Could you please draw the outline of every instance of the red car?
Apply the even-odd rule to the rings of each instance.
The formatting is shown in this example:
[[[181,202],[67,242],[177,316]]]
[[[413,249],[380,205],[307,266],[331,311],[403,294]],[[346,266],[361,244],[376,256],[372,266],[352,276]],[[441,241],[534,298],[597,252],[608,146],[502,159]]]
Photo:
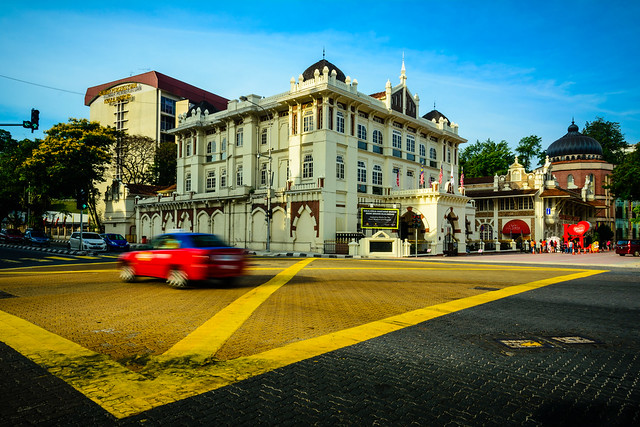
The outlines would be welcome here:
[[[118,260],[121,279],[126,282],[132,282],[139,276],[155,277],[165,279],[169,285],[178,288],[187,287],[189,281],[200,281],[215,278],[222,278],[231,283],[244,272],[246,261],[245,253],[243,249],[228,246],[216,235],[201,233],[178,232],[161,235],[152,240],[149,250],[140,250],[122,254]]]

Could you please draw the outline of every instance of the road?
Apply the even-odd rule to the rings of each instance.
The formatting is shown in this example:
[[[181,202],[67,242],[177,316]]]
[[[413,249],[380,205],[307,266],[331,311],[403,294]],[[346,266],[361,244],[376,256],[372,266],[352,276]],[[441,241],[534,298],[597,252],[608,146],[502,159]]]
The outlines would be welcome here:
[[[187,425],[320,424],[444,425],[553,424],[620,425],[640,424],[640,358],[638,269],[633,267],[619,268],[617,262],[631,262],[611,254],[592,258],[588,265],[570,266],[561,258],[525,258],[501,256],[388,260],[254,257],[248,275],[234,286],[212,283],[185,290],[171,289],[158,280],[142,279],[132,285],[119,282],[111,254],[81,258],[33,252],[0,249],[0,362],[6,371],[0,382],[2,413],[6,424]]]

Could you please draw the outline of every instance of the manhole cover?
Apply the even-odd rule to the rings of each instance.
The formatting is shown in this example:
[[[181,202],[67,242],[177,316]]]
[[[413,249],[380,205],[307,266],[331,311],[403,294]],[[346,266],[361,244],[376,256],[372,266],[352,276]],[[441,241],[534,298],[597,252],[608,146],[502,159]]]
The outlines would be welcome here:
[[[599,342],[595,340],[588,338],[580,336],[561,336],[557,337],[548,337],[552,340],[557,341],[564,344],[598,344]]]
[[[528,339],[498,339],[497,342],[509,348],[514,349],[525,349],[542,348],[549,347],[549,345],[539,341]]]

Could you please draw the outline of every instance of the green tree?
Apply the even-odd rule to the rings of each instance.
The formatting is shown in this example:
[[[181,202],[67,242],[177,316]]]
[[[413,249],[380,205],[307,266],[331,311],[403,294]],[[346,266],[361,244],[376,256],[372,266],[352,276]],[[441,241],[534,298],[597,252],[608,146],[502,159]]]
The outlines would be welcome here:
[[[611,175],[611,183],[605,188],[609,188],[616,198],[625,200],[640,201],[640,143],[638,143],[633,150],[625,154],[619,164],[615,166]]]
[[[126,183],[139,184],[151,184],[153,180],[152,169],[155,158],[156,150],[156,144],[154,139],[140,135],[132,135],[124,134],[119,139],[117,143],[119,147],[117,154],[122,174],[122,181]]]
[[[595,139],[601,144],[603,151],[603,156],[604,160],[615,165],[619,164],[624,156],[624,149],[628,146],[620,129],[619,123],[607,121],[600,117],[596,117],[596,121],[587,122],[581,133]]]
[[[546,155],[541,145],[541,138],[535,135],[531,135],[521,139],[516,149],[518,156],[519,162],[524,166],[525,170],[530,171],[533,165],[533,160],[538,159],[537,166],[540,166],[544,164]]]
[[[177,147],[175,142],[161,142],[156,150],[154,163],[152,170],[156,185],[167,186],[172,185],[176,183],[177,159]]]
[[[490,176],[506,174],[508,168],[515,158],[506,141],[502,141],[497,143],[489,139],[483,142],[477,141],[476,143],[466,147],[460,152],[460,166],[464,168],[465,177],[469,178]]]
[[[104,181],[104,173],[110,164],[112,147],[119,133],[114,128],[101,126],[99,123],[81,119],[70,118],[68,123],[60,123],[47,130],[45,139],[34,149],[30,157],[23,162],[24,178],[29,183],[32,193],[46,198],[75,198],[77,191],[82,188],[87,189],[89,196],[89,211],[95,225],[99,227],[101,222],[96,207],[96,199],[98,193],[93,184]]]
[[[30,200],[35,208],[37,200],[29,195],[28,189],[29,183],[24,180],[22,176],[23,169],[22,165],[27,158],[31,156],[31,152],[40,142],[27,139],[20,141],[14,140],[9,132],[0,129],[0,222],[9,216],[10,212],[26,212],[29,207]],[[13,216],[14,222],[19,216]]]

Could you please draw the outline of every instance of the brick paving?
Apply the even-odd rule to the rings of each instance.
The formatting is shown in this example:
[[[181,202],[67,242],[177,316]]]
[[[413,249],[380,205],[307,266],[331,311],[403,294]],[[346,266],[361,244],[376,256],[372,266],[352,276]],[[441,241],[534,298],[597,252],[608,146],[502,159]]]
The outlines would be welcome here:
[[[0,342],[0,365],[8,368],[0,381],[0,411],[4,416],[0,424],[13,425],[43,424],[54,425],[168,425],[300,425],[373,425],[495,425],[514,424],[537,425],[640,425],[640,387],[638,383],[640,335],[636,327],[640,308],[637,271],[626,267],[599,275],[549,286],[454,313],[322,355],[121,420],[117,420],[62,381]],[[345,270],[322,270],[316,262],[294,279],[278,297],[267,302],[224,349],[227,359],[253,348],[257,351],[369,320],[405,310],[504,287],[516,281],[516,273],[507,271],[480,272],[474,265],[458,277],[436,269],[425,276],[423,272],[378,271],[366,280],[356,276],[353,268],[363,262],[345,260]],[[10,294],[24,292],[34,300],[67,297],[69,293],[82,295],[71,300],[74,307],[92,300],[116,307],[114,320],[136,314],[137,329],[152,331],[140,325],[158,315],[155,309],[127,306],[123,284],[106,284],[95,293],[80,289],[81,284],[66,280],[64,289],[53,275],[47,287],[49,294],[36,296],[32,285],[8,286],[15,278],[0,281],[0,289]],[[60,314],[68,310],[55,309],[47,316],[37,313],[37,304],[20,314],[43,324],[60,323],[60,334],[69,329],[81,332],[79,336],[101,336],[94,344],[82,342],[113,357],[145,351],[160,352],[167,346],[122,346],[125,350],[114,352],[105,339],[119,334],[97,333],[82,323],[104,316],[97,308],[68,319]],[[193,309],[193,325],[205,318],[194,315],[224,305],[239,289],[222,289],[229,297],[218,301],[204,298],[208,290],[175,291],[151,280],[134,285],[152,296],[164,312],[172,302],[184,310],[199,302]],[[516,350],[502,345],[499,340],[518,339],[544,342],[543,348]],[[282,260],[259,260],[264,270],[255,270],[248,280],[263,281]],[[265,337],[272,326],[279,331],[270,344],[250,344],[246,336]],[[595,344],[563,344],[552,337],[579,336],[593,339]],[[482,262],[509,263],[521,254],[483,256]],[[422,261],[428,264],[468,261],[472,256]],[[18,306],[14,298],[2,298],[0,310]],[[545,277],[543,273],[525,269],[527,281]],[[174,340],[194,326],[183,326],[174,338],[164,335],[166,341]],[[400,266],[401,260],[372,262]],[[269,328],[257,329],[271,318]],[[473,286],[461,286],[473,278]],[[143,342],[152,341],[150,331]]]

